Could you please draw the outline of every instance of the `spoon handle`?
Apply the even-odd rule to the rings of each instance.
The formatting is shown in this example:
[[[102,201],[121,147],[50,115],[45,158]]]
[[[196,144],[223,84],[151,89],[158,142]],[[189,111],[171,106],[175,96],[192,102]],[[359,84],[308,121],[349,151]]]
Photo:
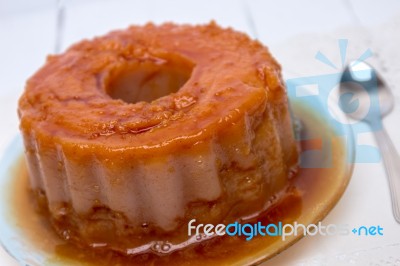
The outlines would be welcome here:
[[[398,153],[386,131],[383,127],[381,131],[374,131],[376,139],[380,149],[386,172],[388,177],[389,185],[391,196],[393,212],[395,220],[400,224],[400,158]]]

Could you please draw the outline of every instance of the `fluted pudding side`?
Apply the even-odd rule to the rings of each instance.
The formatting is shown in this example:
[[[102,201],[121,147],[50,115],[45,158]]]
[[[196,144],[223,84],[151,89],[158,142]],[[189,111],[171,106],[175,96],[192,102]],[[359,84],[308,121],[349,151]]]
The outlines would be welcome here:
[[[201,222],[217,223],[231,221],[259,212],[269,199],[285,187],[290,176],[297,168],[298,152],[292,128],[285,89],[281,79],[280,68],[264,46],[231,29],[223,29],[213,23],[201,26],[165,24],[158,26],[150,24],[140,27],[133,27],[74,45],[63,54],[49,57],[46,63],[28,82],[19,103],[20,128],[23,136],[32,188],[48,209],[54,226],[63,237],[87,245],[103,243],[116,250],[123,250],[171,235],[181,238],[176,232],[181,232],[189,220],[194,218]]]

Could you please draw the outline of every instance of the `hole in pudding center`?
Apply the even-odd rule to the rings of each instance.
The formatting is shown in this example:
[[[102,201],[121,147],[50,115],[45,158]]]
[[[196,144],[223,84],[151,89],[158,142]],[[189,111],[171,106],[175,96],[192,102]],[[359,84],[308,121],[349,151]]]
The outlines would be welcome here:
[[[185,59],[179,58],[179,60],[164,60],[166,59],[149,60],[130,62],[113,70],[107,83],[106,92],[111,98],[123,100],[125,102],[130,103],[134,103],[142,101],[150,102],[162,97],[178,91],[189,79],[191,75],[193,67],[193,63]]]

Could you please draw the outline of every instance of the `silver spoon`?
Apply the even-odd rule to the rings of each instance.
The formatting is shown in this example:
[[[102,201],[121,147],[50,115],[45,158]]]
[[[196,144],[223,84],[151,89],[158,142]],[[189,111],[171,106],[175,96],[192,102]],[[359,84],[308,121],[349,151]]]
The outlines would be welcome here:
[[[377,142],[380,149],[386,172],[388,177],[392,203],[392,207],[395,220],[400,224],[400,157],[386,131],[383,127],[374,130],[374,126],[379,125],[381,119],[392,111],[394,104],[394,98],[390,90],[383,80],[371,66],[364,62],[354,61],[347,66],[342,75],[340,83],[340,95],[349,94],[350,98],[348,102],[348,110],[344,110],[346,107],[341,106],[343,111],[354,119],[368,123],[371,127]],[[379,104],[371,102],[372,97],[378,100]],[[353,95],[359,102],[350,101]]]

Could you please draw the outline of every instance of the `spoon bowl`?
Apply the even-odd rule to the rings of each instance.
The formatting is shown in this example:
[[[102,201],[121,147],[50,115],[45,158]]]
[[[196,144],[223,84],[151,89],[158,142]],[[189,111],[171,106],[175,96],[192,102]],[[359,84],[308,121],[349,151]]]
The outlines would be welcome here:
[[[359,102],[359,108],[354,112],[347,112],[346,108],[340,107],[352,118],[358,120],[362,120],[365,118],[364,113],[371,112],[368,121],[364,122],[373,122],[371,120],[382,118],[390,113],[394,107],[394,98],[392,93],[382,78],[375,70],[372,66],[364,62],[356,61],[351,61],[346,67],[341,78],[340,91],[341,95],[348,95],[348,98],[355,95]],[[371,103],[370,100],[376,95],[379,101],[376,103]],[[345,103],[349,99],[344,99]]]

